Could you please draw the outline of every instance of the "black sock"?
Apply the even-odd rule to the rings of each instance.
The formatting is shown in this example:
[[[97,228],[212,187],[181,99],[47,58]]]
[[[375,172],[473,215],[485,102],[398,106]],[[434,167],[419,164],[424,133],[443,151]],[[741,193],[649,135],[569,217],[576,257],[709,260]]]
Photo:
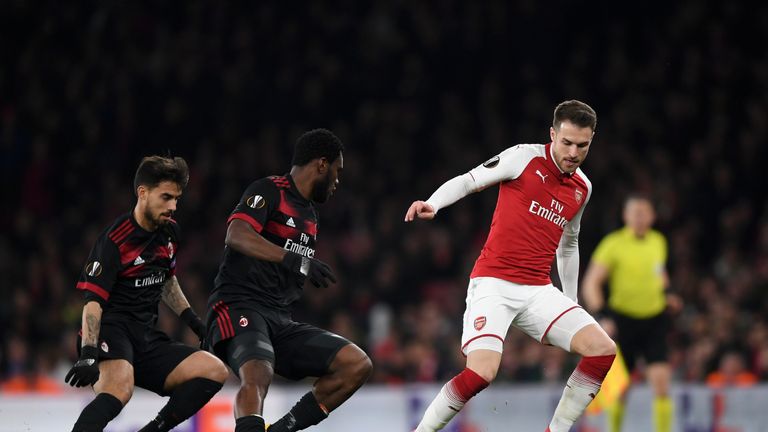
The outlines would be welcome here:
[[[269,432],[293,432],[301,430],[317,424],[326,418],[329,415],[323,410],[312,392],[308,392],[298,401],[286,415],[270,426]]]
[[[174,389],[168,402],[160,411],[157,417],[138,432],[165,432],[170,430],[185,420],[193,415],[207,403],[222,387],[222,383],[204,378],[195,378],[181,384]]]
[[[236,425],[235,432],[265,432],[265,422],[262,416],[258,415],[251,415],[249,416],[241,417],[236,419]]]
[[[101,432],[105,428],[107,424],[119,414],[123,407],[122,402],[113,395],[106,393],[99,393],[93,401],[86,406],[81,413],[73,428],[73,432]]]

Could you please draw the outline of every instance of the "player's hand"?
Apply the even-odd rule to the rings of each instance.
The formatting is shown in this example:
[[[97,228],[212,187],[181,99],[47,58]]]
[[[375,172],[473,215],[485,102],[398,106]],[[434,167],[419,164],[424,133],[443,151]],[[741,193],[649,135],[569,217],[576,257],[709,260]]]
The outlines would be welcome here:
[[[200,341],[200,347],[204,350],[203,345],[206,335],[206,328],[202,321],[193,310],[190,306],[182,312],[179,316],[182,321],[197,335]]]
[[[405,222],[411,222],[416,218],[430,220],[434,218],[436,214],[434,207],[424,201],[414,201],[409,208],[405,216]]]
[[[322,261],[312,258],[305,257],[294,252],[287,252],[283,258],[281,264],[292,272],[306,276],[315,287],[320,288],[327,288],[330,281],[336,284],[337,280],[330,267]]]
[[[98,380],[100,375],[97,358],[98,358],[98,348],[91,346],[83,346],[81,349],[81,354],[79,359],[70,370],[64,380],[72,386],[79,387],[83,387],[95,384]]]

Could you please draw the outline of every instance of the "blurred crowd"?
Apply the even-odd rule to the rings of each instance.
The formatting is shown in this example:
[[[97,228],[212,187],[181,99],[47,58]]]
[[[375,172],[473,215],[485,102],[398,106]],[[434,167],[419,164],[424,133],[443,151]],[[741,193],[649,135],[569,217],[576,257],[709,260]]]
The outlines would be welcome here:
[[[513,144],[548,141],[552,110],[562,100],[576,98],[591,104],[598,113],[597,133],[584,168],[595,190],[583,218],[581,240],[582,267],[603,235],[619,226],[622,199],[634,190],[652,195],[658,207],[657,227],[669,237],[671,285],[686,301],[668,337],[677,382],[705,382],[709,377],[748,374],[755,381],[768,379],[768,198],[761,173],[768,158],[768,56],[753,43],[768,40],[768,4],[675,2],[662,9],[640,4],[608,4],[592,9],[579,2],[489,1],[256,2],[64,2],[6,2],[0,21],[0,168],[2,199],[0,250],[0,380],[7,389],[25,385],[55,388],[73,360],[84,298],[74,287],[96,237],[115,217],[133,208],[132,173],[143,155],[172,153],[188,159],[192,176],[176,216],[185,234],[179,255],[179,281],[195,309],[202,315],[222,251],[227,217],[250,181],[289,170],[293,142],[305,130],[319,126],[333,130],[346,144],[344,173],[338,193],[319,209],[318,257],[333,267],[340,281],[326,290],[308,286],[294,316],[350,338],[371,354],[375,365],[374,383],[444,382],[464,366],[459,342],[468,274],[485,239],[497,196],[493,187],[442,211],[433,222],[402,223],[410,201],[425,198],[444,181],[468,170]],[[500,380],[538,382],[565,380],[577,359],[512,329],[506,341]],[[194,343],[194,336],[162,306],[160,326],[172,336]]]

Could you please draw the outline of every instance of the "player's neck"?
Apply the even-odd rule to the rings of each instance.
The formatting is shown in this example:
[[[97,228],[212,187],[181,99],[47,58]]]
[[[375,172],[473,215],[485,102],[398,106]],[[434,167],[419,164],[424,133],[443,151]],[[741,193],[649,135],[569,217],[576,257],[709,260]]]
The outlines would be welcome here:
[[[144,213],[139,208],[138,203],[133,210],[133,216],[135,220],[139,225],[140,227],[149,232],[155,231],[157,228],[157,226],[145,217]]]
[[[290,172],[292,178],[295,185],[301,196],[307,200],[310,200],[311,195],[313,186],[311,174],[308,170],[304,169],[303,167],[293,166]]]

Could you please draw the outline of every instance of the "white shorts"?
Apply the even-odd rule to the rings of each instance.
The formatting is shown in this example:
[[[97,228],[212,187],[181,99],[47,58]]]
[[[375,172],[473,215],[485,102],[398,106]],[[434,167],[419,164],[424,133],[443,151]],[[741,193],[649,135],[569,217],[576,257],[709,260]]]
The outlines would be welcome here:
[[[510,325],[514,325],[525,333],[542,343],[554,345],[570,352],[571,339],[579,330],[590,324],[597,324],[593,317],[551,284],[542,286],[522,285],[491,277],[479,277],[470,279],[463,322],[462,351],[465,355],[477,349],[485,349],[503,352],[503,342]]]

